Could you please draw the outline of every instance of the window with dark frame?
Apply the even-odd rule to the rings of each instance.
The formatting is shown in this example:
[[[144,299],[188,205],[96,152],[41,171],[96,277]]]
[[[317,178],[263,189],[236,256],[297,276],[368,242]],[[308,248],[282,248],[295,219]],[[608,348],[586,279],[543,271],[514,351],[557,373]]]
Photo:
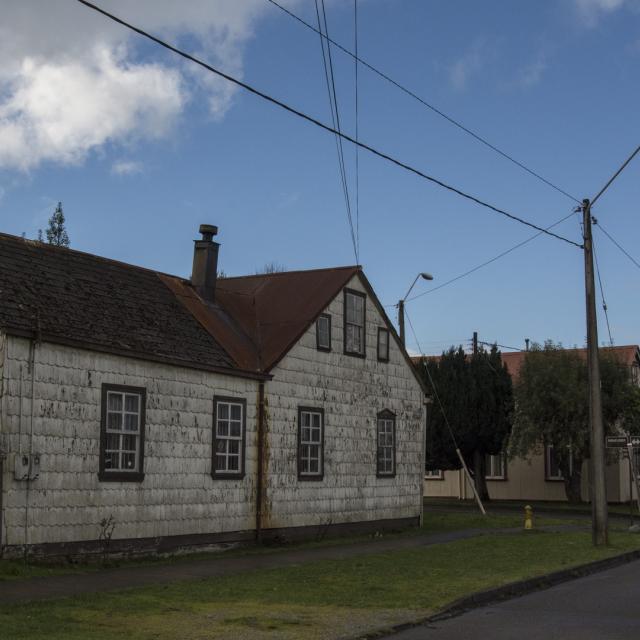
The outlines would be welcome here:
[[[235,479],[244,477],[245,456],[246,399],[222,397],[214,397],[213,446],[212,474],[213,478],[226,478]]]
[[[545,479],[549,481],[560,481],[564,480],[564,477],[558,463],[557,456],[553,445],[545,445]],[[572,473],[573,461],[573,457],[570,451],[569,465],[570,473]]]
[[[323,409],[300,407],[298,413],[298,477],[302,480],[319,480],[323,478],[324,471],[323,466],[324,426],[324,413]]]
[[[395,426],[395,416],[390,410],[384,410],[377,415],[377,475],[380,477],[390,477],[395,475],[396,465]]]
[[[506,480],[506,457],[504,453],[494,455],[488,454],[485,457],[485,479],[490,480]]]
[[[353,355],[361,357],[365,357],[365,309],[366,297],[363,293],[345,288],[344,297],[344,353],[348,355]]]
[[[386,328],[378,327],[377,352],[377,360],[384,362],[389,362],[389,332]]]
[[[142,388],[117,385],[102,384],[100,458],[99,479],[105,481],[131,481],[138,482],[143,480],[144,441],[146,390]]]
[[[316,321],[316,333],[317,349],[323,351],[331,351],[331,316],[328,314],[321,314]]]

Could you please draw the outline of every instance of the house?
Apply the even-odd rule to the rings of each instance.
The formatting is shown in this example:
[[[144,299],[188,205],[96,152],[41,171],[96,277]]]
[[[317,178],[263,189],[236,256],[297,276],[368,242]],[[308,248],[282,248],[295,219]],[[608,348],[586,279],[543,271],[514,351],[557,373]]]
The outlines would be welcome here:
[[[362,269],[356,266],[229,278],[217,278],[219,244],[214,241],[217,227],[201,225],[202,239],[195,241],[192,277],[188,280],[73,250],[0,234],[0,445],[2,452],[0,519],[1,546],[5,555],[90,553],[99,550],[106,530],[113,525],[112,551],[168,550],[186,546],[271,538],[286,539],[415,525],[421,518],[424,459],[425,391]]]
[[[486,456],[486,482],[491,500],[532,500],[565,501],[566,497],[563,477],[558,467],[552,446],[547,445],[541,454],[533,453],[525,460],[517,458],[508,460],[504,455]],[[428,497],[473,498],[473,491],[462,471],[426,470],[423,494]],[[629,460],[618,450],[608,452],[608,463],[606,468],[607,497],[609,502],[628,502],[631,496],[635,500],[635,486],[630,487]],[[600,349],[612,354],[616,359],[629,369],[629,375],[634,382],[640,384],[640,350],[637,345],[615,346]],[[504,352],[501,356],[515,383],[527,352]],[[583,500],[589,501],[589,475],[588,462],[583,463],[581,492]],[[636,468],[640,470],[640,451],[636,451]],[[586,359],[586,349],[571,349],[577,352]]]

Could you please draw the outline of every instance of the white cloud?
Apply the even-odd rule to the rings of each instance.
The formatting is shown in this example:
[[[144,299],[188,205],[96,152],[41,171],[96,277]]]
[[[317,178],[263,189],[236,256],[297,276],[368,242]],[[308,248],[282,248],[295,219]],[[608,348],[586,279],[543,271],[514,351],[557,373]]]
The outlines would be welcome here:
[[[115,162],[114,162],[111,168],[111,172],[112,174],[121,176],[137,174],[142,172],[143,168],[142,162],[134,161],[120,160]]]
[[[574,0],[578,12],[584,23],[588,26],[594,26],[602,15],[614,12],[626,4],[627,0]]]
[[[452,85],[455,89],[461,91],[466,88],[472,76],[476,75],[484,67],[485,57],[484,46],[481,41],[477,41],[466,54],[456,61],[449,69],[449,78]]]
[[[105,145],[159,137],[166,134],[184,109],[192,92],[204,92],[213,116],[221,119],[232,104],[235,88],[176,59],[158,48],[144,49],[149,59],[141,58],[143,40],[134,33],[75,2],[52,2],[48,0],[0,0],[0,147],[0,168],[31,170],[43,162],[80,163],[93,151]],[[190,51],[195,49],[210,62],[235,75],[242,76],[244,47],[253,33],[254,24],[269,7],[264,0],[135,0],[102,0],[101,7],[149,31],[178,44],[188,39]]]

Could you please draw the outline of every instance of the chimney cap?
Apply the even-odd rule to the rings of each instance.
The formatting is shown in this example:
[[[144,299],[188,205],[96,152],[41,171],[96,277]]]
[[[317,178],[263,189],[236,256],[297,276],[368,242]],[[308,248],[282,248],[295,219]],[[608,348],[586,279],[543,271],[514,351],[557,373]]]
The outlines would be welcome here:
[[[206,224],[200,224],[199,231],[202,235],[202,240],[207,241],[211,241],[212,237],[217,235],[218,231],[218,227],[214,225]]]

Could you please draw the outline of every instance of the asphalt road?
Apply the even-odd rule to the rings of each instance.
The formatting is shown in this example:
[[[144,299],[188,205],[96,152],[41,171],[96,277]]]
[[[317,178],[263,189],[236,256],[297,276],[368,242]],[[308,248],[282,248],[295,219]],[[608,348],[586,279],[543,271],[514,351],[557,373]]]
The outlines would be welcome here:
[[[640,560],[617,568],[572,581],[505,602],[471,611],[457,617],[423,626],[388,636],[389,640],[461,640],[481,638],[498,640],[640,640]]]

